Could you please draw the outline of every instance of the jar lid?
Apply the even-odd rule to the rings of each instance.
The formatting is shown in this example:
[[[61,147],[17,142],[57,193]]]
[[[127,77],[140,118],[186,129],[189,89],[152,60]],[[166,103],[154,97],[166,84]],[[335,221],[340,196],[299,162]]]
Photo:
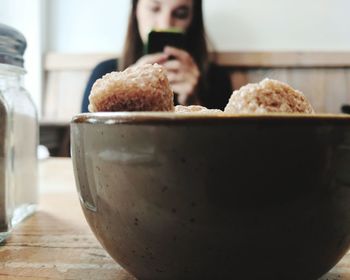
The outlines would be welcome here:
[[[17,30],[9,26],[0,23],[0,63],[12,65],[24,68],[23,67],[24,63],[23,55],[25,51],[27,45],[25,37]]]

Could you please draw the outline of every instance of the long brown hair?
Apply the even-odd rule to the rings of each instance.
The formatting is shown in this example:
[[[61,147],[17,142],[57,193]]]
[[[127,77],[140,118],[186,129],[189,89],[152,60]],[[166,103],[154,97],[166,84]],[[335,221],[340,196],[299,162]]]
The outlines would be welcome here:
[[[205,78],[208,67],[208,53],[207,40],[203,21],[202,0],[193,0],[193,16],[192,21],[186,33],[188,39],[190,38],[187,43],[187,50],[191,55],[197,64],[197,65]],[[127,33],[123,51],[119,61],[119,69],[122,70],[135,63],[143,54],[144,47],[138,28],[136,13],[136,11],[138,0],[132,0],[132,6],[129,18]]]

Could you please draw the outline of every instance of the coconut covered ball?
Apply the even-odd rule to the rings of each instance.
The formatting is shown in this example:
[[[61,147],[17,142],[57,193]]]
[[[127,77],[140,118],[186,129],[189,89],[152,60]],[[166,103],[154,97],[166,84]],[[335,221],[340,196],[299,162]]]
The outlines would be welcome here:
[[[296,90],[284,83],[276,80],[269,79],[265,79],[260,82],[253,84],[248,84],[233,92],[224,111],[226,113],[278,113],[304,113],[308,114],[315,113],[311,105],[302,92]]]
[[[204,113],[202,114],[211,113],[222,113],[224,112],[218,109],[209,109],[205,107],[198,105],[182,106],[184,105],[178,105],[176,106],[175,107],[175,113]]]
[[[132,66],[121,72],[112,72],[103,76],[94,83],[89,98],[90,103],[89,108],[89,112],[128,111],[174,111],[173,94],[163,67],[157,64],[147,64],[140,66]]]

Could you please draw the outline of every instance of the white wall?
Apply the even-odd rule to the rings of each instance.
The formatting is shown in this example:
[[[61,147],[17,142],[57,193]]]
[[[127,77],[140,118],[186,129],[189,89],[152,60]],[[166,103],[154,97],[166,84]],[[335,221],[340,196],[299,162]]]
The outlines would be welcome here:
[[[350,0],[203,0],[206,24],[208,32],[217,49],[222,50],[294,50],[327,50],[335,51],[340,50],[350,51]],[[50,35],[49,40],[49,50],[63,52],[121,52],[131,0],[49,0],[50,17],[49,24]]]
[[[131,0],[50,0],[48,3],[49,22],[48,23],[49,30],[48,37],[48,47],[50,51],[74,53],[105,52],[118,52],[122,47],[126,30],[130,4]]]
[[[42,60],[43,54],[45,47],[45,41],[43,38],[45,29],[43,21],[44,21],[45,0],[32,0],[28,1],[24,0],[0,0],[0,22],[11,26],[23,33],[27,41],[27,49],[24,56],[25,62],[25,67],[28,73],[25,77],[25,86],[31,94],[40,114],[43,78],[42,65],[43,61]]]
[[[215,43],[220,50],[312,50],[350,50],[350,0],[214,0],[206,0],[205,7],[207,28]]]

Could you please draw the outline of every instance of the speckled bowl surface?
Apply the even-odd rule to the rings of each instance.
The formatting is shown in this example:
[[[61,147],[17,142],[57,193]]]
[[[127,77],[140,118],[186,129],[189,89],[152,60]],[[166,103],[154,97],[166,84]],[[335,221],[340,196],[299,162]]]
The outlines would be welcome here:
[[[350,116],[339,115],[219,115],[160,113],[131,113],[91,113],[78,115],[71,122],[72,155],[77,185],[82,207],[89,225],[98,239],[111,256],[128,271],[139,279],[316,279],[336,264],[349,248],[350,240]]]

